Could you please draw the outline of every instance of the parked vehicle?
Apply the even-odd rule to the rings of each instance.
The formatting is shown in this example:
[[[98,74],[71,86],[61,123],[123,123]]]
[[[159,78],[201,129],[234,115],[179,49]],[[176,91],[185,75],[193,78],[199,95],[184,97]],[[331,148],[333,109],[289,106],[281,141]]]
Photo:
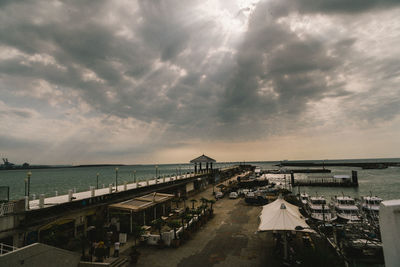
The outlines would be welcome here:
[[[232,199],[237,199],[238,197],[238,193],[236,192],[232,192],[229,194],[229,198]]]
[[[219,191],[215,193],[215,198],[218,199],[225,197],[223,196],[225,195],[221,192]]]

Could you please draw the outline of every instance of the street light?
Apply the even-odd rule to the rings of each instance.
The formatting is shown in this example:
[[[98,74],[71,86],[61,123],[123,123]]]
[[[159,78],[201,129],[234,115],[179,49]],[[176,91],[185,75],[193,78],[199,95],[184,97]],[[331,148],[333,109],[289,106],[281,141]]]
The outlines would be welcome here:
[[[32,173],[29,171],[27,174],[27,195],[29,199],[30,193],[30,180]]]
[[[134,183],[136,183],[136,170],[133,171],[134,177]]]
[[[25,207],[28,211],[29,207],[29,203],[30,189],[30,178],[32,174],[30,171],[27,174],[27,178],[25,180]]]
[[[156,172],[156,180],[158,177],[158,165],[155,166]]]
[[[97,173],[96,176],[96,189],[99,189],[98,182],[99,177],[99,173]]]
[[[115,185],[116,183],[116,193],[118,190],[118,167],[116,167],[115,170],[116,174],[115,178],[116,180]]]

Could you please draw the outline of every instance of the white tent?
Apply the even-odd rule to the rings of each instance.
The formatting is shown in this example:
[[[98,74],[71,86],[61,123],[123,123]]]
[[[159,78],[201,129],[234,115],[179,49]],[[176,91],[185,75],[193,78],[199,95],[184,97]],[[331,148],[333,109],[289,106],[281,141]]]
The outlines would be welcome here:
[[[259,232],[266,231],[293,231],[314,232],[310,228],[301,214],[298,207],[289,203],[281,198],[279,198],[271,203],[264,206],[260,215],[260,224],[258,230]]]
[[[262,211],[260,215],[260,224],[258,230],[259,232],[270,231],[293,231],[310,232],[314,232],[305,221],[305,220],[299,211],[298,207],[287,202],[280,196],[278,199],[271,203],[263,206]],[[288,256],[287,245],[288,247],[287,241],[286,234],[284,234],[284,259],[286,260]]]

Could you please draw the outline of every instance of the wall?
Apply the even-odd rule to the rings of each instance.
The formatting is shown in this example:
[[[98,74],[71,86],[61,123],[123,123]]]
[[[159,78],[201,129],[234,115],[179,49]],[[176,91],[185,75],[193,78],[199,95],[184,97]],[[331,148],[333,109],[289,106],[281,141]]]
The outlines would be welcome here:
[[[385,267],[398,267],[400,262],[400,248],[399,244],[400,236],[400,200],[390,200],[388,201],[383,201],[380,206],[379,217],[380,227],[384,251]]]
[[[69,267],[78,266],[80,259],[80,254],[57,248],[43,244],[39,243],[33,244],[6,254],[0,256],[0,266],[15,267],[25,266],[34,267],[50,266],[59,267]]]

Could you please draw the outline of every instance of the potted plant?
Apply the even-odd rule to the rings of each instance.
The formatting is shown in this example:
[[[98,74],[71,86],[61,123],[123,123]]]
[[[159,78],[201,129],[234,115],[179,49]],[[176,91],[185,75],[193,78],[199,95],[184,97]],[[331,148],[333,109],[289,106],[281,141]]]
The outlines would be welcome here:
[[[215,200],[211,200],[213,199],[209,200],[208,199],[208,203],[210,203],[210,217],[212,218],[214,214],[213,211],[213,204],[215,204]]]
[[[193,202],[192,203],[192,210],[194,210],[195,201],[196,202],[198,201],[195,199],[193,199],[189,201]]]
[[[174,220],[176,221],[172,221],[168,223],[168,226],[174,230],[174,240],[171,242],[173,243],[173,247],[179,247],[180,243],[180,239],[178,239],[177,234],[177,229],[178,227],[179,229],[180,225],[179,221],[178,221]]]
[[[134,239],[134,245],[136,248],[137,242],[136,244],[137,239],[141,239],[140,238],[145,232],[142,226],[139,225],[135,223],[133,223],[132,226],[132,233],[131,233]]]
[[[164,247],[164,243],[162,238],[162,234],[161,232],[162,228],[165,223],[165,221],[163,219],[159,218],[157,219],[152,221],[152,224],[155,229],[158,230],[160,237],[159,241],[158,239],[158,244],[159,248],[163,248]]]
[[[187,196],[183,195],[183,197],[182,195],[180,199],[183,201],[185,211],[186,209],[186,200],[188,199]]]

